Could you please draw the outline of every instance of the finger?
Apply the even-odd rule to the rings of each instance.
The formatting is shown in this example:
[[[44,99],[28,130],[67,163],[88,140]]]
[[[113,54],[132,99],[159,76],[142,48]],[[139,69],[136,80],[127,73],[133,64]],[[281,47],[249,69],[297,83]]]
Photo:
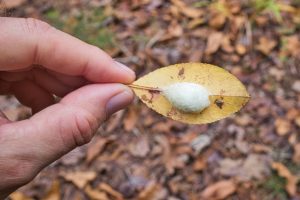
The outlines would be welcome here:
[[[47,70],[48,73],[65,85],[70,86],[68,87],[78,88],[89,83],[91,83],[85,79],[81,76],[71,76],[56,72],[49,70]]]
[[[32,112],[35,113],[53,104],[54,102],[54,97],[43,89],[31,81],[27,80],[26,80],[21,81],[12,83],[11,90],[12,92],[15,96],[22,104],[32,108]]]
[[[65,75],[61,75],[57,78],[57,73],[51,76],[48,72],[41,68],[34,68],[29,71],[15,72],[0,72],[0,80],[2,80],[8,82],[16,82],[26,80],[30,80],[34,82],[45,90],[49,92],[50,94],[54,94],[57,96],[62,97],[68,93],[81,86],[83,86],[83,82],[84,83],[88,82],[86,80],[84,81],[82,77],[70,77]],[[56,75],[56,77],[53,76]]]
[[[76,87],[68,86],[62,83],[61,81],[54,77],[44,70],[43,69],[35,68],[32,72],[33,74],[35,83],[51,94],[54,94],[59,97],[63,97],[64,96],[68,93],[76,89]]]
[[[0,93],[1,95],[8,94],[9,94],[10,89],[11,85],[11,83],[0,79]]]
[[[131,90],[120,84],[97,84],[85,86],[69,94],[59,103],[45,109],[30,118],[30,119],[13,123],[1,128],[2,132],[6,134],[2,137],[12,137],[11,144],[15,146],[15,149],[21,149],[21,152],[14,152],[20,154],[24,157],[31,157],[31,163],[36,163],[36,167],[41,168],[49,164],[74,148],[90,141],[93,135],[101,123],[110,115],[114,112],[127,106],[133,100],[133,94]],[[13,138],[18,135],[17,139]],[[12,134],[15,136],[10,136]]]
[[[6,124],[10,122],[10,121],[5,114],[1,111],[0,112],[0,126],[4,124]]]
[[[10,72],[2,71],[4,72],[0,72],[0,79],[4,81],[10,82],[14,82],[21,81],[25,79],[33,79],[32,73],[30,71],[14,72]]]
[[[79,76],[83,76],[90,81],[95,82],[115,82],[128,83],[132,82],[135,78],[134,72],[128,68],[115,62],[112,58],[100,49],[85,43],[40,21],[34,19],[0,18],[0,29],[5,31],[0,31],[0,65],[2,70],[12,70],[21,69],[25,66],[29,66],[33,64],[38,64],[54,71],[69,75]]]

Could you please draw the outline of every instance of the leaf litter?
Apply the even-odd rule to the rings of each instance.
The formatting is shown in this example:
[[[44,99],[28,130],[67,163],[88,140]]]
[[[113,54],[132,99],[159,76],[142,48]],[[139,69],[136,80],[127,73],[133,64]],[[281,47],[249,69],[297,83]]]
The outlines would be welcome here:
[[[245,85],[252,98],[244,109],[232,117],[213,123],[193,126],[171,120],[152,111],[137,101],[133,102],[132,109],[119,112],[115,115],[100,128],[92,144],[79,148],[81,153],[72,157],[64,157],[47,168],[32,182],[11,195],[11,199],[46,199],[48,191],[61,199],[136,199],[140,196],[145,199],[166,200],[190,199],[195,200],[204,199],[201,195],[211,199],[298,199],[300,194],[299,188],[294,177],[299,177],[299,129],[300,125],[299,108],[299,88],[298,90],[300,40],[299,35],[299,4],[295,1],[269,1],[271,6],[280,7],[279,13],[284,22],[278,22],[271,10],[263,11],[257,10],[253,3],[265,2],[257,0],[250,1],[218,0],[213,2],[184,0],[168,1],[157,0],[127,1],[51,1],[41,0],[39,1],[20,1],[11,8],[6,8],[11,15],[18,17],[30,17],[41,18],[71,34],[102,47],[117,60],[131,67],[140,77],[163,66],[186,62],[207,63],[222,67],[232,73]],[[20,106],[12,96],[1,96],[1,109],[8,113],[10,119],[23,119],[30,116],[27,108]],[[73,181],[64,178],[60,175],[77,172],[93,171],[97,176],[90,177],[86,174],[83,188],[78,188]],[[199,143],[199,152],[190,144],[200,135],[205,135],[211,138],[210,142]],[[277,175],[288,181],[281,185],[270,177],[278,171]],[[60,185],[60,191],[50,189],[57,180]],[[222,101],[216,101],[216,108],[222,107]],[[107,40],[116,42],[111,46],[106,46]],[[143,149],[144,144],[146,151],[136,154],[139,149]],[[102,34],[103,27],[111,34]],[[241,167],[235,174],[229,171]],[[267,190],[264,185],[272,181]],[[271,166],[273,162],[281,164]],[[243,132],[243,137],[237,136]],[[110,142],[97,142],[103,140]]]

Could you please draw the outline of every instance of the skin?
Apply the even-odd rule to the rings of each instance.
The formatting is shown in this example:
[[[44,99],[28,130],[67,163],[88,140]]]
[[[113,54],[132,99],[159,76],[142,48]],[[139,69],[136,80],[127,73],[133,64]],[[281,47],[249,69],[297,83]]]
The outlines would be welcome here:
[[[1,112],[0,115],[0,200],[4,198],[21,186],[31,181],[42,169],[73,149],[90,141],[98,127],[112,114],[130,104],[133,98],[133,92],[123,84],[131,83],[135,78],[134,72],[118,63],[97,47],[85,43],[67,34],[60,31],[41,21],[34,19],[10,18],[0,18],[0,95],[12,94],[23,104],[31,108],[34,114],[31,118],[22,121],[12,122]],[[55,102],[54,95],[62,98],[59,102]]]

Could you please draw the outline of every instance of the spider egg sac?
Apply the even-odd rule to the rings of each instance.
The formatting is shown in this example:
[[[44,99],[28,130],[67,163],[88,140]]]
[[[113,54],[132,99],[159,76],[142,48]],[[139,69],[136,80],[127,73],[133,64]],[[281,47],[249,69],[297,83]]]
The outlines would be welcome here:
[[[209,93],[207,89],[201,85],[194,83],[185,82],[182,82],[173,84],[170,85],[162,88],[162,93],[170,102],[173,106],[182,111],[188,113],[198,113],[202,111],[210,105],[209,97]]]

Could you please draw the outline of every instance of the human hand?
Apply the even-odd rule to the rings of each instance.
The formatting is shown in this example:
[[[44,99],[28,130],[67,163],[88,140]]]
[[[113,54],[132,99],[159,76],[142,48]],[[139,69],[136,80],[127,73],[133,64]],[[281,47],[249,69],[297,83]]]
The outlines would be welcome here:
[[[0,120],[0,199],[4,198],[19,187],[31,181],[43,168],[73,149],[90,141],[94,133],[102,122],[113,113],[123,108],[131,102],[133,97],[132,91],[121,83],[131,83],[135,78],[134,72],[118,63],[105,53],[96,47],[87,44],[40,21],[33,19],[0,18],[0,94],[13,94],[23,104],[32,108],[34,115],[25,121],[11,122],[1,113]],[[55,103],[53,94],[62,98],[60,102]]]

